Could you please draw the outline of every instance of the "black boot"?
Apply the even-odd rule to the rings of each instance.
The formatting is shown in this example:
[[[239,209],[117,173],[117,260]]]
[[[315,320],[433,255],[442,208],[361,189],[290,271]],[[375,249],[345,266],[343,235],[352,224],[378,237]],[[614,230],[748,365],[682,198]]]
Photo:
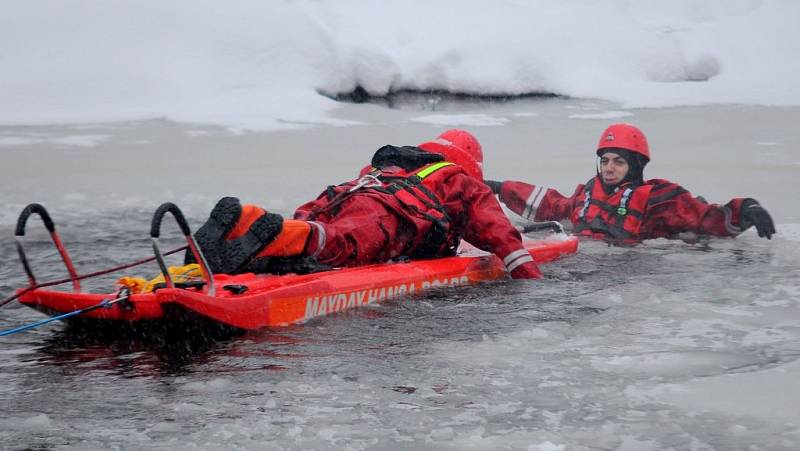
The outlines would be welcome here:
[[[261,257],[253,259],[245,266],[242,272],[252,272],[258,274],[262,274],[266,273],[279,275],[286,274],[307,274],[331,270],[331,266],[319,263],[312,256],[302,256],[284,257]]]
[[[233,228],[241,215],[242,209],[239,199],[234,197],[225,197],[220,199],[212,210],[208,219],[197,231],[193,236],[208,262],[212,272],[219,272],[214,269],[220,267],[220,261],[223,257],[222,244],[226,236]],[[185,255],[184,264],[197,263],[194,254],[188,249]]]
[[[236,239],[223,241],[221,249],[222,256],[216,270],[211,271],[229,274],[241,273],[253,257],[276,238],[281,232],[283,225],[283,217],[273,213],[266,213],[253,223],[247,233]]]

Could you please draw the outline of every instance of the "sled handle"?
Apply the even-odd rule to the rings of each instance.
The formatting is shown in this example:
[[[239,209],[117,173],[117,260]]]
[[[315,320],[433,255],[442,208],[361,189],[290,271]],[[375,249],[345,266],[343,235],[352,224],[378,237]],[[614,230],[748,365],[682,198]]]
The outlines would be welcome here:
[[[25,207],[18,217],[15,233],[17,251],[31,287],[35,287],[37,283],[31,267],[25,253],[23,241],[27,221],[31,215],[35,213],[40,216],[44,224],[68,271],[75,292],[80,292],[80,282],[72,261],[55,228],[55,225],[46,209],[41,204],[35,203],[31,203]]]
[[[186,239],[190,251],[194,254],[196,261],[200,263],[201,270],[208,283],[208,296],[214,296],[215,290],[213,274],[210,270],[206,259],[191,233],[190,228],[181,210],[173,203],[167,202],[158,207],[153,217],[151,225],[151,234],[152,244],[156,259],[165,281],[168,288],[174,288],[175,285],[164,261],[158,242],[160,235],[161,223],[165,214],[169,212],[173,216]]]
[[[564,233],[564,228],[559,222],[555,221],[545,221],[541,222],[534,222],[526,224],[517,228],[521,233],[525,233],[536,232],[546,230],[550,230],[556,233]]]

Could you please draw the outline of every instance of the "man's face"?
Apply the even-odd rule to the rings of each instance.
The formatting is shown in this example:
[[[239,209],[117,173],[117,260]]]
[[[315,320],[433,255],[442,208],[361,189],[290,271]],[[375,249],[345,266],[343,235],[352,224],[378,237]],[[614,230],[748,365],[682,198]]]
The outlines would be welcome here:
[[[605,152],[600,158],[600,174],[604,183],[607,185],[615,185],[619,183],[624,179],[628,172],[629,166],[625,159],[618,154],[611,152]]]

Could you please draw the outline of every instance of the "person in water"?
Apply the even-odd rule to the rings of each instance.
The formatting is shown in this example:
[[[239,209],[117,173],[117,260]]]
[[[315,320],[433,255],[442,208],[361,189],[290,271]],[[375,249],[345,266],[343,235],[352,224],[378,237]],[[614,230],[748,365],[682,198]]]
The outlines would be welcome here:
[[[676,238],[691,241],[704,236],[734,237],[754,225],[759,236],[769,238],[776,233],[774,223],[768,212],[753,198],[736,198],[723,205],[707,203],[703,198],[694,196],[678,184],[662,179],[644,180],[643,171],[650,159],[649,145],[643,132],[631,124],[613,124],[603,131],[596,152],[598,158],[596,175],[584,184],[577,186],[572,196],[565,196],[553,189],[517,181],[490,181],[486,182],[509,209],[526,219],[537,221],[568,219],[574,227],[574,233],[618,243],[633,243],[652,238]]]
[[[237,198],[227,197],[220,200],[213,209],[208,220],[194,235],[213,273],[274,272],[285,262],[309,261],[334,267],[363,265],[405,258],[420,259],[455,255],[460,239],[500,257],[512,278],[541,278],[541,272],[524,246],[519,231],[512,225],[495,196],[483,181],[481,145],[474,136],[464,130],[449,130],[433,140],[414,146],[382,146],[372,157],[371,164],[363,169],[360,178],[326,188],[316,199],[298,207],[291,220],[254,205],[241,205]],[[191,263],[194,257],[187,255],[186,263]]]

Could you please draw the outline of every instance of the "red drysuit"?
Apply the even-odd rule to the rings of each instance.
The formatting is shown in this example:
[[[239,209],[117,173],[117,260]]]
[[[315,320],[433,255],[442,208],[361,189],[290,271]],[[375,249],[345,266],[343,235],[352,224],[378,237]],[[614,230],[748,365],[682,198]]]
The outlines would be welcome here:
[[[516,213],[527,219],[536,221],[569,219],[574,227],[574,233],[612,241],[633,242],[660,237],[692,240],[704,235],[723,236],[737,236],[751,224],[742,224],[741,211],[746,198],[735,198],[723,206],[707,203],[704,199],[694,196],[679,185],[663,179],[651,179],[638,186],[627,183],[621,185],[609,194],[605,193],[599,178],[594,176],[589,182],[578,186],[570,197],[563,196],[557,190],[515,181],[506,181],[501,184],[499,195],[501,201]]]
[[[503,260],[513,278],[539,278],[541,273],[522,243],[520,234],[509,221],[490,189],[481,181],[468,175],[460,166],[444,162],[435,162],[413,169],[405,170],[397,166],[383,166],[377,180],[370,175],[336,186],[331,186],[316,199],[299,207],[293,218],[309,222],[313,227],[303,254],[316,257],[319,262],[336,266],[352,266],[386,261],[400,257],[428,258],[453,254],[461,238],[481,249],[495,254]],[[365,186],[354,189],[360,183]]]

